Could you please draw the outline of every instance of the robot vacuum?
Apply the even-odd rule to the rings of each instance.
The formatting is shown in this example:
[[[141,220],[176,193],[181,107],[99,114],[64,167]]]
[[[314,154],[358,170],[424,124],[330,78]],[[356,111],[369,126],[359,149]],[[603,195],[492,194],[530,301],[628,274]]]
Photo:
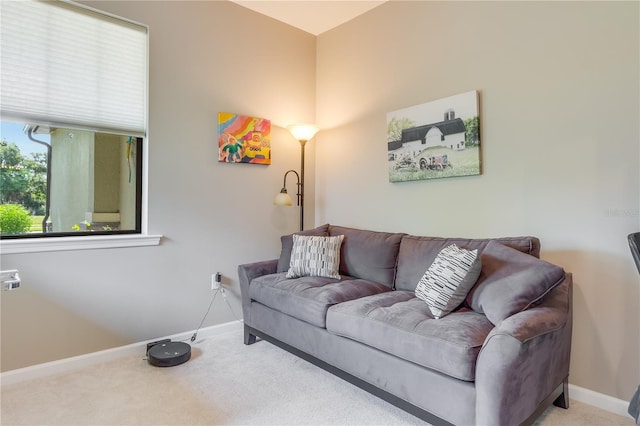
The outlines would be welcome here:
[[[191,348],[189,344],[182,342],[160,341],[148,345],[147,356],[148,363],[154,366],[161,367],[169,367],[182,364],[188,361],[191,356]]]

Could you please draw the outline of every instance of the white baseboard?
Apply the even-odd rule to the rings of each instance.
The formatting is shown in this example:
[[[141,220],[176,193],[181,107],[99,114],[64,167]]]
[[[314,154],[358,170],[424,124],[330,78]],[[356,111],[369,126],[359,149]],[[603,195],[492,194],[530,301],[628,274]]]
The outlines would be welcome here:
[[[590,405],[621,416],[632,417],[627,413],[629,402],[587,389],[575,385],[569,384],[569,398]]]
[[[141,357],[145,356],[147,343],[169,338],[173,341],[188,341],[196,330],[180,333],[175,335],[157,338],[128,345],[105,350],[45,363],[9,371],[0,373],[0,386],[10,385],[26,381],[74,371],[84,367],[90,366],[130,356],[140,355]],[[218,335],[241,329],[242,321],[232,321],[230,322],[203,328],[198,331],[198,339],[196,343],[204,338]]]

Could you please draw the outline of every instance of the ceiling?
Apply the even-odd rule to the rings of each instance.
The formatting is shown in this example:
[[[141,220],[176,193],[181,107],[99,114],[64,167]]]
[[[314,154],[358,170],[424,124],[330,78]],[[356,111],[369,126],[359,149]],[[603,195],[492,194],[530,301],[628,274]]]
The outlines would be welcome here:
[[[322,33],[338,26],[384,3],[387,0],[352,0],[348,1],[338,0],[230,0],[235,3],[295,27],[317,36]]]

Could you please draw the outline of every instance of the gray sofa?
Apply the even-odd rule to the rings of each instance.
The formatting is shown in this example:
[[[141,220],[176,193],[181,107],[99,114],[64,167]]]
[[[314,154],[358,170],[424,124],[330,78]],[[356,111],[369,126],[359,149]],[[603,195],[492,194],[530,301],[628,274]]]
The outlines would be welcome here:
[[[292,235],[282,236],[282,251],[279,259],[246,264],[238,267],[244,318],[245,344],[253,344],[257,337],[271,342],[341,377],[432,424],[485,425],[513,425],[531,423],[552,403],[568,409],[568,380],[572,325],[572,276],[560,268],[539,259],[540,243],[536,237],[477,239],[422,237],[399,233],[377,232],[330,225],[325,225],[297,234],[325,236],[344,235],[340,253],[340,279],[311,276],[286,279],[293,243]],[[453,243],[469,250],[478,249],[482,264],[480,276],[462,304],[450,314],[434,320],[426,303],[414,296],[416,285],[441,250]]]

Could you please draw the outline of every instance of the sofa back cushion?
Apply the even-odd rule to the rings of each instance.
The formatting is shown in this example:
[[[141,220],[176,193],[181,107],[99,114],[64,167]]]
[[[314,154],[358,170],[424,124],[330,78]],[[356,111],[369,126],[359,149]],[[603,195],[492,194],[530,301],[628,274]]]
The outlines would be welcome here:
[[[340,274],[368,280],[383,284],[393,289],[393,286],[397,259],[401,241],[404,234],[372,231],[329,225],[329,236],[344,235],[341,251]],[[420,276],[426,271],[425,267]]]
[[[287,235],[281,236],[281,252],[277,266],[277,273],[289,271],[291,254],[293,246],[293,234],[289,234]],[[328,236],[328,231],[329,225],[325,224],[312,229],[296,232],[295,235],[314,236]]]
[[[441,250],[452,244],[464,249],[471,250],[477,249],[480,254],[490,241],[496,241],[521,252],[539,258],[540,246],[539,239],[534,237],[512,237],[489,239],[469,239],[457,238],[423,237],[404,235],[400,244],[395,283],[395,289],[400,290],[414,291],[420,279],[431,265]]]
[[[467,296],[466,302],[475,312],[484,313],[491,322],[495,325],[514,314],[534,306],[565,279],[565,271],[560,267],[513,249],[495,241],[490,241],[481,254],[482,268],[480,276],[477,283]]]

